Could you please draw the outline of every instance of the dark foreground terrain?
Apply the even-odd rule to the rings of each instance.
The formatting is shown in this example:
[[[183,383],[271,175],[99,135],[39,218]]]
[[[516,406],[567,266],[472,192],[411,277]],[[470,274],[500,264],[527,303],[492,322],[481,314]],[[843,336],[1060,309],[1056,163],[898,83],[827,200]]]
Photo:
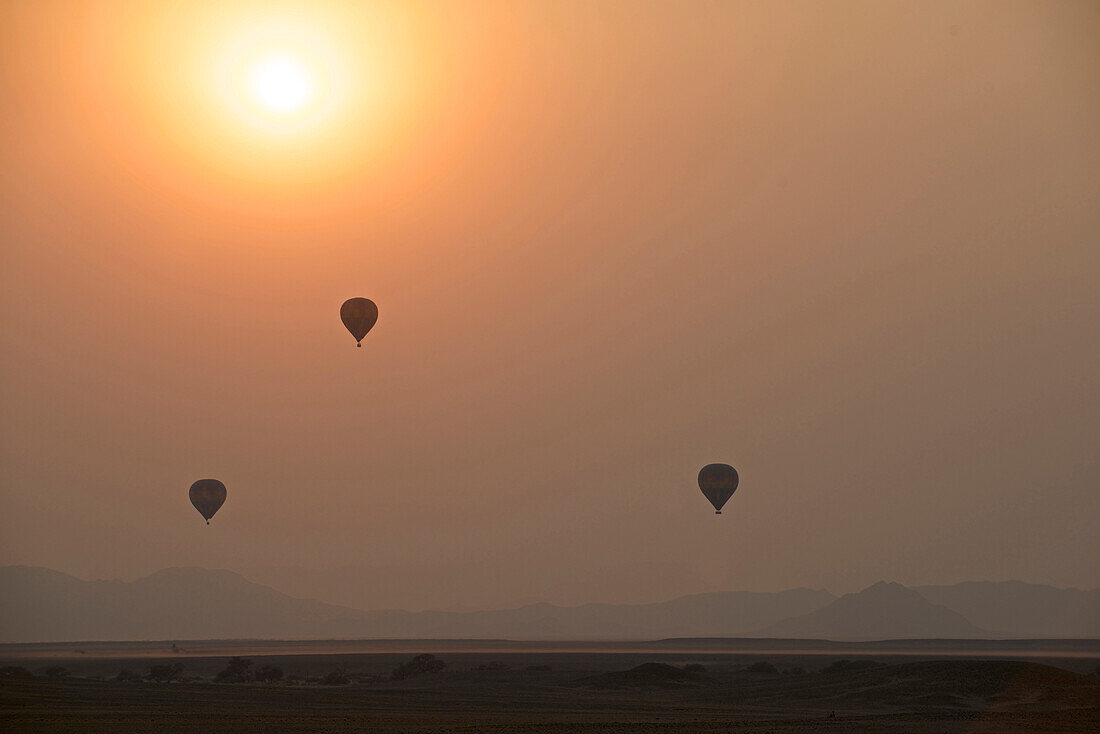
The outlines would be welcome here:
[[[285,673],[279,682],[214,682],[217,672],[226,668],[229,658],[93,658],[87,654],[3,668],[0,678],[0,729],[24,732],[162,732],[588,732],[1100,732],[1100,677],[1041,663],[1011,660],[938,659],[911,661],[884,656],[844,660],[808,656],[650,655],[646,663],[637,656],[611,653],[439,654],[447,669],[394,680],[391,671],[411,658],[406,654],[252,656],[249,676],[268,665]],[[180,679],[161,683],[143,679],[154,665],[181,665]],[[115,680],[123,667],[133,672],[132,680]]]

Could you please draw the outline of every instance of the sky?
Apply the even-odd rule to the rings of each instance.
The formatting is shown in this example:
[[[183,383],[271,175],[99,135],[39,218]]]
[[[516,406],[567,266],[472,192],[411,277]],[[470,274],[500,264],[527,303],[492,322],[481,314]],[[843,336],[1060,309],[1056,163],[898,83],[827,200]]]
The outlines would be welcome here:
[[[318,590],[364,607],[469,608],[533,600],[642,602],[720,589],[777,590],[801,586],[851,592],[881,579],[917,584],[1014,579],[1086,588],[1100,587],[1100,339],[1100,6],[1091,2],[533,2],[509,3],[15,2],[0,7],[0,564],[43,565],[85,578],[135,578],[169,566],[222,567],[299,594]],[[288,53],[309,80],[294,111],[274,109],[255,80],[257,58]],[[699,467],[715,461],[737,466],[742,484],[718,517],[695,486]],[[339,304],[354,295],[374,299],[381,316],[360,350],[338,321]],[[187,500],[192,481],[221,478],[229,498],[208,527]]]

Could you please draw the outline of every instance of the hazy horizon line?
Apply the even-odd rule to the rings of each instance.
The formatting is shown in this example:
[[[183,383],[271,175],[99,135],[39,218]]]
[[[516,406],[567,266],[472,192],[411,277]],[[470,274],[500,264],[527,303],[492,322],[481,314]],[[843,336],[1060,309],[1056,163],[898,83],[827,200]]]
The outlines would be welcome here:
[[[760,594],[779,594],[796,591],[824,592],[838,599],[851,594],[858,594],[880,584],[895,584],[907,589],[917,590],[923,587],[949,587],[967,584],[1019,584],[1063,591],[1090,593],[1100,591],[1100,587],[1086,588],[1071,586],[1057,586],[1053,584],[1016,579],[992,580],[972,579],[950,583],[932,583],[908,584],[893,580],[880,579],[860,587],[857,591],[838,593],[824,587],[794,586],[771,591],[732,588],[694,592],[667,597],[657,601],[639,602],[619,602],[589,601],[578,603],[564,603],[548,601],[535,601],[513,605],[456,605],[452,607],[430,607],[422,609],[409,609],[397,607],[382,607],[370,608],[326,601],[314,596],[298,596],[269,583],[255,581],[245,573],[227,568],[209,568],[195,565],[183,566],[168,566],[132,579],[117,578],[84,578],[73,573],[46,566],[27,564],[2,564],[0,570],[16,568],[43,570],[64,575],[85,583],[111,583],[132,584],[168,571],[181,570],[192,570],[210,573],[228,573],[238,576],[250,584],[270,589],[290,598],[317,601],[330,606],[344,608],[356,611],[382,613],[388,612],[417,613],[431,612],[450,613],[470,613],[482,611],[508,611],[542,605],[564,608],[575,608],[598,605],[605,606],[646,606],[657,605],[691,597],[737,593]],[[339,568],[355,568],[354,565]]]

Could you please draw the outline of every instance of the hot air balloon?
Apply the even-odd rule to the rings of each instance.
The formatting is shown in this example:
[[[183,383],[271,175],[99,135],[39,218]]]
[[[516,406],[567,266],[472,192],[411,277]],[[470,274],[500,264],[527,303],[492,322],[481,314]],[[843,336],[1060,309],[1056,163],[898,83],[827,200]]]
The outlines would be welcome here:
[[[343,303],[340,310],[340,316],[344,325],[357,341],[357,347],[361,347],[361,341],[376,323],[378,316],[377,306],[370,300],[365,298],[351,298]]]
[[[733,467],[726,464],[708,464],[699,472],[698,483],[701,491],[714,507],[717,514],[721,514],[721,509],[734,493],[737,488],[739,480],[738,473]]]
[[[227,496],[226,486],[221,482],[214,479],[201,479],[192,484],[189,491],[189,498],[194,506],[206,520],[209,526],[209,521],[224,503]]]

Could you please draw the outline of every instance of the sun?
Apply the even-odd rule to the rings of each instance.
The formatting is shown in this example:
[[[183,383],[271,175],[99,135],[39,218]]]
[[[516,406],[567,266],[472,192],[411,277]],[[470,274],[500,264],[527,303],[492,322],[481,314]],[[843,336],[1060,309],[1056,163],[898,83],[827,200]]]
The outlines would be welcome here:
[[[256,106],[274,115],[293,115],[308,107],[317,93],[318,84],[310,65],[300,56],[284,52],[266,54],[255,60],[246,74],[246,89]]]
[[[332,72],[323,55],[300,44],[276,41],[256,44],[240,55],[234,65],[232,87],[240,105],[255,122],[270,125],[301,124],[316,116],[324,106],[331,89]]]
[[[148,75],[149,108],[163,115],[162,124],[188,146],[199,162],[242,176],[260,173],[266,185],[290,180],[290,171],[316,173],[346,170],[355,165],[352,152],[370,150],[372,155],[388,155],[395,140],[404,137],[406,128],[396,121],[412,114],[424,88],[417,55],[424,44],[406,11],[396,6],[386,9],[335,0],[265,0],[261,3],[193,2],[179,4],[180,14],[154,12],[157,33],[141,38],[142,53],[163,62],[141,66],[141,75]]]
[[[309,130],[319,130],[321,123],[332,119],[334,113],[352,90],[347,73],[347,65],[326,33],[307,25],[269,20],[265,23],[252,26],[228,35],[218,52],[210,58],[211,78],[220,89],[226,110],[236,112],[236,121],[254,134],[259,132],[263,138],[287,140]]]

